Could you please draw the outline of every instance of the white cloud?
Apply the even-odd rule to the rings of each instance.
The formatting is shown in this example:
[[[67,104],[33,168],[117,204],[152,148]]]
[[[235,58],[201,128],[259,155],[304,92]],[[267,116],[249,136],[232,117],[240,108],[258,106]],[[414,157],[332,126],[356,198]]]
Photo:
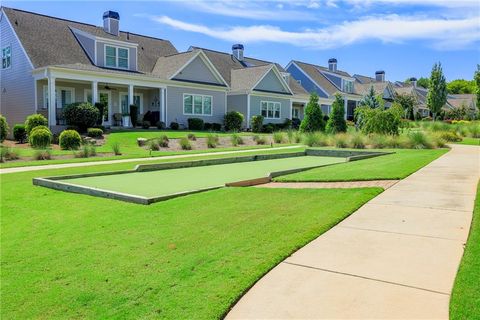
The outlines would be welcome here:
[[[385,42],[402,42],[412,40],[424,40],[428,44],[439,49],[458,49],[474,43],[480,40],[480,28],[478,22],[478,17],[459,19],[436,19],[421,17],[406,17],[392,14],[384,16],[368,17],[358,20],[344,22],[340,24],[319,29],[312,29],[301,31],[287,31],[275,26],[267,25],[237,26],[225,28],[212,28],[207,26],[185,22],[173,19],[167,16],[154,17],[153,20],[180,30],[203,34],[215,38],[231,42],[269,42],[284,43],[302,47],[308,47],[318,49],[330,49],[369,40],[379,40]]]

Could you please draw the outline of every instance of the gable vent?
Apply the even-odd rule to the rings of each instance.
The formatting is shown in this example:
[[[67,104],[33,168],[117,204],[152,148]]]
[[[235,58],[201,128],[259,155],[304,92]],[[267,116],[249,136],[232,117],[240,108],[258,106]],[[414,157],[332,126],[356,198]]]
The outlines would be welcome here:
[[[118,12],[110,11],[106,11],[103,15],[103,27],[104,31],[110,34],[117,36],[119,35],[119,22],[120,18]]]

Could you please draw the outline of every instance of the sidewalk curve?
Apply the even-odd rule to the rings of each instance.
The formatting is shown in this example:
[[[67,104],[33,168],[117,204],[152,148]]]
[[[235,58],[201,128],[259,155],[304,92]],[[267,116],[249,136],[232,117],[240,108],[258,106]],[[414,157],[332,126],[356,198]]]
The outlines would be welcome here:
[[[227,315],[226,319],[264,319],[268,318],[285,319],[449,319],[449,300],[457,270],[469,232],[477,185],[480,175],[480,148],[474,146],[452,145],[451,151],[390,188],[363,206],[354,214],[289,257],[260,279],[239,301]]]

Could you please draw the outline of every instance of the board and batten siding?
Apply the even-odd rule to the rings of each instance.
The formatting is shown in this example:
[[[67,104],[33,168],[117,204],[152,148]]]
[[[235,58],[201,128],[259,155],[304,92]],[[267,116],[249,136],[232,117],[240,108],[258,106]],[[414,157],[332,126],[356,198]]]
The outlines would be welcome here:
[[[246,94],[240,94],[238,95],[228,95],[227,98],[227,110],[228,112],[232,111],[236,111],[241,113],[244,117],[244,121],[243,122],[242,127],[247,127],[247,123],[248,121],[247,116],[248,112],[247,107],[248,109],[248,95]]]
[[[177,122],[186,127],[188,126],[188,118],[199,118],[208,123],[218,123],[223,124],[226,107],[226,91],[221,91],[193,88],[183,87],[169,86],[167,87],[166,120],[166,125],[169,126],[171,122]],[[212,116],[200,115],[185,115],[183,112],[183,98],[184,94],[195,94],[212,96]]]
[[[287,91],[273,70],[270,70],[266,76],[260,81],[254,89],[255,90],[260,90],[273,92],[277,92],[288,93],[288,89]]]
[[[223,84],[218,80],[217,80],[210,70],[199,56],[198,56],[177,75],[176,75],[174,79],[177,80],[193,81],[206,83],[217,84]]]
[[[283,98],[263,96],[251,95],[250,96],[250,117],[261,114],[261,101],[279,102],[281,106],[280,115],[280,119],[276,119],[264,118],[264,124],[271,123],[283,123],[286,118],[291,119],[290,102],[290,98]]]
[[[36,112],[35,107],[34,79],[32,75],[32,66],[22,47],[10,25],[5,14],[1,10],[0,21],[0,49],[11,45],[11,66],[7,69],[0,69],[0,113],[5,116],[9,125],[11,131],[15,123],[23,123],[27,116]]]

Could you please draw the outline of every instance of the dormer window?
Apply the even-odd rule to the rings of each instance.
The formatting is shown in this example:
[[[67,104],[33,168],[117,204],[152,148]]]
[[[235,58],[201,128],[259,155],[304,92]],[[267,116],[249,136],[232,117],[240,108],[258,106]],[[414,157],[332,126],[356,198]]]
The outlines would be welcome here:
[[[105,66],[107,67],[125,69],[129,69],[129,49],[107,45],[105,47]]]
[[[344,91],[348,93],[353,93],[353,81],[345,80],[344,81]]]

